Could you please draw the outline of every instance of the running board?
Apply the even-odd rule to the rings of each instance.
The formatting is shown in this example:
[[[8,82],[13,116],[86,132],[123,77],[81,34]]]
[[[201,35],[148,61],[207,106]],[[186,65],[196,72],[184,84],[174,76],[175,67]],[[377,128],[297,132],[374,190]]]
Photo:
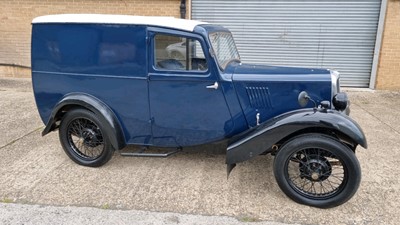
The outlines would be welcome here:
[[[173,151],[164,153],[148,153],[144,152],[148,149],[147,147],[143,147],[143,148],[136,152],[121,152],[120,154],[121,156],[130,157],[158,157],[165,158],[181,151],[183,149],[180,147]]]

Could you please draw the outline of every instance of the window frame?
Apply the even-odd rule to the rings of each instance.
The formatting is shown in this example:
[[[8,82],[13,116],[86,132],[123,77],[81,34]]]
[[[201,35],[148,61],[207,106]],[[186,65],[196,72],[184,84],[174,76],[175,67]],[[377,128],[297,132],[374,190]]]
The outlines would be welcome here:
[[[150,40],[149,57],[149,66],[150,70],[149,72],[167,76],[174,76],[197,77],[206,77],[210,76],[211,71],[210,66],[210,60],[204,38],[202,36],[192,33],[185,32],[183,31],[173,30],[162,28],[156,28],[148,28],[148,37]],[[155,50],[156,52],[155,39],[156,35],[161,35],[174,36],[180,38],[192,39],[193,40],[198,41],[202,49],[207,66],[206,70],[186,70],[163,69],[156,66],[156,57]]]

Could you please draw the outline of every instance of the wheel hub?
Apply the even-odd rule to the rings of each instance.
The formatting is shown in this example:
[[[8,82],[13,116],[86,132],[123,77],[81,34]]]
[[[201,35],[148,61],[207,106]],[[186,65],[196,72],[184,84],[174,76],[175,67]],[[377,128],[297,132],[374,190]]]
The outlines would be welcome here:
[[[300,164],[300,169],[301,177],[307,179],[311,181],[323,181],[327,179],[331,174],[332,170],[332,168],[329,162],[325,157],[321,156],[313,158],[307,159],[305,156],[302,160],[303,163]]]
[[[99,141],[97,137],[96,132],[91,129],[87,128],[84,128],[82,134],[83,135],[79,138],[79,142],[83,142],[86,146],[92,147],[96,147],[98,145]]]

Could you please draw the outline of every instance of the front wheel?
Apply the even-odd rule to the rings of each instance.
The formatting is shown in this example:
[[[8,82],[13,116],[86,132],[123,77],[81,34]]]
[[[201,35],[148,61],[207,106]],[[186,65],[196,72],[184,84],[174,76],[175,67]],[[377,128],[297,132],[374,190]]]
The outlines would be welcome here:
[[[296,137],[285,143],[276,155],[274,162],[274,174],[278,184],[284,193],[293,200],[299,203],[320,208],[329,208],[337,206],[349,200],[356,192],[359,186],[361,179],[361,171],[359,163],[353,151],[339,141],[331,137],[320,134],[309,134]]]
[[[99,117],[92,112],[84,109],[75,109],[66,113],[61,122],[59,130],[59,135],[60,141],[65,152],[72,160],[81,165],[93,167],[98,167],[104,164],[110,160],[113,153],[113,149],[103,125]]]

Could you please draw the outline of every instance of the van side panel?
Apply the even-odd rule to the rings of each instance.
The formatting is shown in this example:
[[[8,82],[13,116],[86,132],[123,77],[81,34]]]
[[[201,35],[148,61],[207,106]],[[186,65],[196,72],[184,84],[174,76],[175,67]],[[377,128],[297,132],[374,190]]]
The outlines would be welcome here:
[[[82,92],[93,96],[99,99],[111,108],[120,121],[127,143],[134,144],[150,144],[151,127],[149,121],[149,115],[147,73],[146,29],[144,26],[122,25],[88,24],[34,24],[32,30],[32,79],[36,103],[43,122],[47,123],[54,107],[66,94],[74,92]]]

